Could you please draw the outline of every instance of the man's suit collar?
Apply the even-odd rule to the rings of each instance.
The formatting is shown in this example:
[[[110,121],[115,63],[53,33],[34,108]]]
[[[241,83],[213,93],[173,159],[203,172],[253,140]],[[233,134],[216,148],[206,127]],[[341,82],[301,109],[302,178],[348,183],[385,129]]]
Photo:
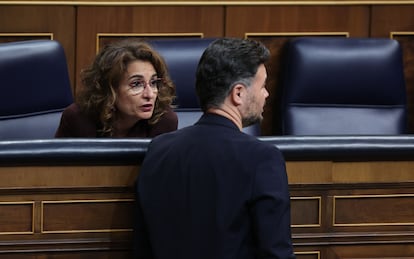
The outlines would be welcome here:
[[[196,124],[197,125],[207,124],[214,125],[222,126],[234,129],[238,131],[239,131],[239,129],[236,124],[229,119],[223,116],[211,113],[204,113]]]

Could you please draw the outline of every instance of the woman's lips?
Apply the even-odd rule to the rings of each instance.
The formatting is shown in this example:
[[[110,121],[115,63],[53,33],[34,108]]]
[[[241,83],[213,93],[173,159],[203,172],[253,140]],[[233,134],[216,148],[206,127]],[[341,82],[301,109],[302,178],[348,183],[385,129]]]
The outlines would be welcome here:
[[[153,105],[151,104],[146,104],[141,106],[142,111],[147,112],[148,112],[152,111]]]

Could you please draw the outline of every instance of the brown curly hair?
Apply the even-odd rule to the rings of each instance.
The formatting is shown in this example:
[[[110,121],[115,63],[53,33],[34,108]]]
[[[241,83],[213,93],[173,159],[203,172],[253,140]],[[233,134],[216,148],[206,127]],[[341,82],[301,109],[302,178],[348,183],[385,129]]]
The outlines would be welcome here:
[[[102,136],[112,136],[113,132],[113,123],[115,119],[115,104],[117,96],[115,90],[119,85],[129,63],[136,60],[147,61],[153,65],[158,77],[163,78],[162,85],[159,89],[152,117],[148,121],[149,124],[155,124],[171,105],[175,97],[175,87],[169,75],[165,61],[147,42],[139,39],[127,39],[114,42],[107,45],[99,52],[91,66],[85,69],[81,73],[81,80],[83,87],[77,97],[77,103],[82,112],[96,121],[98,133]]]

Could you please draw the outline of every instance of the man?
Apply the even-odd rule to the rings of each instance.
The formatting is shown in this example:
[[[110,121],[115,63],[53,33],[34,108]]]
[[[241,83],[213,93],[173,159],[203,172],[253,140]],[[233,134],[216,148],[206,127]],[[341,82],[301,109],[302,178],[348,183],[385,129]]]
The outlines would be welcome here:
[[[264,64],[269,58],[270,54],[268,49],[258,42],[247,40],[225,38],[214,41],[204,52],[199,62],[196,75],[196,90],[204,114],[195,125],[170,133],[164,134],[153,139],[141,168],[137,188],[138,209],[136,235],[136,251],[138,258],[179,259],[219,259],[294,258],[291,240],[290,221],[290,204],[285,163],[281,153],[276,147],[269,145],[241,132],[242,128],[261,120],[265,100],[269,95],[265,87],[267,72]]]

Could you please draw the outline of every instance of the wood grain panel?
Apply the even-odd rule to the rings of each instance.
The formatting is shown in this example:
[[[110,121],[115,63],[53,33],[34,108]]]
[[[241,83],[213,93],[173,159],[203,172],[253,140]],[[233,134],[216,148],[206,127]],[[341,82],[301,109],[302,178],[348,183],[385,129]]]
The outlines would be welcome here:
[[[174,34],[187,33],[203,33],[204,37],[219,37],[224,35],[224,7],[195,6],[135,6],[133,7],[113,7],[109,8],[101,7],[78,7],[77,32],[77,44],[76,67],[77,81],[76,88],[80,87],[79,72],[91,63],[96,53],[95,41],[98,33],[127,33],[170,34],[174,38]]]
[[[244,7],[232,6],[226,9],[226,36],[243,37],[246,32],[310,32],[336,32],[341,31],[349,32],[351,37],[367,37],[369,33],[369,6],[254,6]]]
[[[333,165],[333,171],[332,178],[334,183],[387,183],[410,182],[414,182],[414,176],[413,171],[414,161],[398,161],[400,162],[393,161],[381,162],[383,161],[369,162],[361,162],[335,162]]]
[[[287,161],[286,166],[289,182],[289,184],[310,184],[315,183],[324,184],[332,182],[332,162],[328,161]]]
[[[53,33],[53,39],[60,42],[64,48],[67,59],[69,74],[72,86],[73,87],[75,80],[75,14],[75,6],[1,6],[0,11],[0,33]],[[39,37],[19,37],[20,40],[35,39],[39,39]]]
[[[50,188],[87,187],[108,187],[133,186],[138,174],[139,166],[92,166],[88,167],[82,166],[44,166],[22,167],[0,167],[0,188],[31,188],[46,187]]]
[[[414,5],[373,5],[372,8],[371,23],[370,25],[371,29],[369,37],[381,37],[386,38],[390,37],[390,32],[395,31],[414,31],[414,21],[413,17],[414,9]]]
[[[0,41],[1,43],[12,42],[20,41],[37,40],[51,40],[55,39],[52,37],[54,37],[53,33],[0,33]]]
[[[318,251],[312,251],[306,252],[303,251],[299,252],[295,252],[296,259],[320,259],[320,252]]]
[[[333,202],[334,202],[333,223],[334,226],[381,226],[404,225],[409,225],[414,226],[414,194],[398,195],[393,195],[364,195],[342,196],[335,196]]]
[[[119,251],[120,249],[112,251],[100,248],[90,249],[92,248],[84,249],[80,249],[77,251],[70,249],[65,249],[55,245],[52,249],[48,249],[40,251],[26,251],[6,250],[0,251],[0,259],[64,259],[91,259],[89,258],[98,259],[128,259],[132,258],[132,251],[128,250],[124,248],[125,251]]]
[[[92,232],[119,232],[132,231],[133,225],[133,220],[134,200],[68,200],[66,201],[43,201],[42,204],[42,233],[69,233]]]
[[[414,244],[389,244],[381,242],[377,244],[353,245],[341,246],[333,246],[329,248],[326,258],[339,259],[398,259],[409,259],[413,258],[414,254]]]
[[[0,167],[0,194],[2,202],[0,202],[0,258],[69,258],[73,259],[90,258],[132,258],[132,234],[134,202],[134,191],[133,186],[138,173],[139,165],[131,166],[110,165],[104,166],[45,166],[38,166]]]
[[[133,185],[140,165],[130,166],[107,165],[103,166],[34,166],[0,167],[0,194],[5,207],[0,206],[0,220],[7,221],[2,227],[5,231],[30,229],[29,212],[30,203],[21,212],[13,205],[30,200],[34,201],[34,215],[35,229],[34,233],[25,235],[9,234],[0,235],[0,258],[39,258],[35,255],[50,258],[113,258],[131,258],[134,194]],[[388,249],[394,253],[383,254],[385,258],[390,255],[413,256],[413,251],[407,250],[402,253],[397,249],[405,249],[414,244],[413,225],[389,226],[355,226],[347,224],[374,222],[396,223],[389,218],[395,215],[395,219],[407,223],[412,219],[413,195],[413,182],[404,182],[410,177],[403,172],[411,172],[414,164],[406,161],[385,162],[341,162],[342,173],[355,177],[366,172],[380,172],[392,174],[395,169],[395,177],[400,178],[400,183],[381,183],[382,190],[377,182],[359,182],[350,178],[350,183],[336,183],[332,170],[338,162],[328,161],[288,161],[287,165],[292,199],[291,203],[294,247],[298,257],[302,259],[319,258],[380,258],[381,253],[376,253],[376,249],[382,249],[383,245],[390,243],[396,244]],[[384,206],[398,213],[384,212],[376,213],[378,208]],[[348,226],[331,226],[335,215],[337,223],[344,223]],[[353,197],[367,197],[355,205]],[[22,226],[17,215],[26,215]],[[334,196],[338,202],[334,211]],[[9,221],[13,227],[6,229]],[[397,168],[403,168],[400,175]],[[7,257],[13,254],[17,257]],[[377,246],[371,244],[382,244]]]
[[[33,226],[34,210],[34,202],[19,202],[0,202],[0,235],[11,234],[30,234],[34,232]]]
[[[313,227],[317,228],[321,226],[321,197],[291,197],[291,222],[292,228]]]
[[[391,5],[383,6],[379,5],[372,7],[371,30],[370,37],[382,37],[389,38],[392,32],[407,32],[407,34],[414,32],[414,21],[413,17],[414,9],[414,5]],[[408,115],[409,133],[414,133],[414,58],[414,45],[413,37],[408,35],[404,36],[403,34],[394,38],[402,44],[404,57],[404,66],[407,92],[408,96],[407,100],[408,104]]]
[[[409,133],[414,133],[414,24],[411,31],[390,32],[391,37],[399,42],[402,48],[403,53],[404,71],[406,86],[407,97],[408,115],[408,127]]]

